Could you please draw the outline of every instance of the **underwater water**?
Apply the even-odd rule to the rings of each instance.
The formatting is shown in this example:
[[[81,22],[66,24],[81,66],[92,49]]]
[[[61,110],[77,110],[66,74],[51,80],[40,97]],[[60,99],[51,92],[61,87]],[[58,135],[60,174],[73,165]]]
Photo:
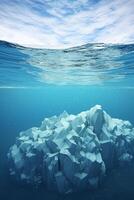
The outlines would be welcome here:
[[[134,199],[134,165],[112,170],[109,175],[103,183],[98,189],[91,191],[87,191],[75,194],[61,195],[54,192],[49,192],[42,186],[38,188],[23,184],[12,179],[9,174],[7,157],[7,153],[9,149],[15,142],[19,132],[35,126],[39,126],[43,118],[58,115],[65,110],[70,114],[76,114],[82,111],[87,110],[94,105],[99,104],[113,117],[125,120],[129,120],[134,127],[134,67],[134,45],[122,45],[90,44],[69,49],[61,50],[38,49],[26,48],[13,44],[2,41],[0,43],[0,137],[0,199],[4,200],[9,199],[36,199],[59,200],[64,199],[68,200],[77,199],[95,199],[100,200],[111,199]]]

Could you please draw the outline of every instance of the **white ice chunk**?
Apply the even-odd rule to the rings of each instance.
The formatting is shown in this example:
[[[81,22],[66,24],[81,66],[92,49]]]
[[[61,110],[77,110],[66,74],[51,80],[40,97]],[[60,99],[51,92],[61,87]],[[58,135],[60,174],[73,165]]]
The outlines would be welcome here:
[[[96,188],[107,170],[109,170],[116,165],[128,164],[133,160],[134,152],[134,129],[130,122],[112,118],[104,111],[100,105],[97,105],[87,111],[82,112],[76,115],[70,115],[65,111],[59,116],[54,116],[50,118],[45,118],[39,128],[34,127],[25,131],[21,132],[19,137],[17,137],[16,144],[11,147],[8,154],[8,157],[10,165],[10,173],[16,176],[18,180],[24,181],[37,184],[43,183],[49,190],[53,190],[62,193],[66,193],[89,188]]]

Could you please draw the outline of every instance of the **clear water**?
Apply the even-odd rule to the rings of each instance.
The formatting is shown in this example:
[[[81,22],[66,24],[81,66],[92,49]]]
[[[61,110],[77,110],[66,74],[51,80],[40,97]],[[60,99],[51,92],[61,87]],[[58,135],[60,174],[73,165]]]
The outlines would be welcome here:
[[[122,169],[117,169],[111,172],[100,188],[94,191],[86,191],[82,193],[63,196],[53,193],[48,192],[42,187],[37,189],[26,185],[22,185],[14,180],[9,176],[7,159],[6,155],[9,148],[14,142],[19,132],[28,128],[39,125],[44,117],[48,117],[57,114],[57,115],[65,110],[70,113],[77,113],[87,109],[96,104],[101,104],[106,111],[113,117],[129,120],[134,126],[134,45],[116,45],[94,44],[89,44],[79,47],[63,50],[32,49],[19,46],[1,41],[0,44],[0,135],[0,200],[36,199],[57,200],[65,199],[64,200],[80,199],[89,200],[96,200],[134,199],[134,167]]]

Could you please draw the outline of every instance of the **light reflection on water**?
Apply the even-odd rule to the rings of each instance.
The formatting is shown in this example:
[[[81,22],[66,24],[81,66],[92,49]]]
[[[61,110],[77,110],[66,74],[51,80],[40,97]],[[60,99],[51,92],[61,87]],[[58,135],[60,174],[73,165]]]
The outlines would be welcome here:
[[[0,69],[1,73],[0,82],[0,86],[20,86],[31,87],[43,86],[47,84],[60,85],[122,85],[131,86],[133,85],[134,67],[133,65],[134,61],[134,45],[132,44],[127,45],[89,44],[78,47],[67,49],[62,50],[42,49],[38,49],[26,48],[11,44],[10,43],[0,42]]]

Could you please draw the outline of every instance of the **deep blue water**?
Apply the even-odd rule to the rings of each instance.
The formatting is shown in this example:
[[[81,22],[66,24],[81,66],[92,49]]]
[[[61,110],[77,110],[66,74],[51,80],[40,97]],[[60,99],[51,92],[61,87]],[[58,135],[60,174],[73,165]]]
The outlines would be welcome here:
[[[134,45],[118,45],[90,44],[80,47],[64,50],[54,50],[32,49],[25,48],[4,42],[0,42],[0,200],[33,199],[59,200],[64,199],[68,200],[77,199],[89,200],[98,199],[96,200],[134,199],[134,167],[112,171],[110,175],[98,189],[92,192],[88,191],[78,194],[74,194],[65,196],[61,196],[57,194],[48,192],[42,187],[37,189],[26,185],[23,185],[11,179],[8,172],[7,153],[9,148],[15,141],[15,139],[19,133],[21,131],[40,124],[44,117],[48,117],[57,114],[57,115],[65,110],[69,113],[77,113],[88,109],[96,104],[101,104],[106,111],[113,117],[115,117],[130,121],[134,126],[134,50]]]

